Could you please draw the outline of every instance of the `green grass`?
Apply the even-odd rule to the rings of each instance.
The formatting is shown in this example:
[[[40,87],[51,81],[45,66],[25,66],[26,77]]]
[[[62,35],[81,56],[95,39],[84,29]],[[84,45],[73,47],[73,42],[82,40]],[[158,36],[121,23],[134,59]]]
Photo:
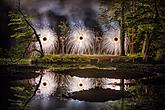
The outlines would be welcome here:
[[[64,55],[60,54],[56,55],[49,54],[45,55],[45,56],[41,58],[39,57],[35,57],[31,59],[16,59],[4,58],[0,58],[0,63],[1,65],[18,64],[30,64],[32,60],[32,63],[37,64],[74,64],[77,63],[75,64],[83,63],[81,64],[88,63],[100,63],[104,64],[105,62],[105,64],[110,62],[123,62],[134,61],[132,60],[140,57],[135,56],[118,56],[102,55],[74,55],[66,54]]]
[[[51,63],[49,64],[57,63],[55,64],[60,63],[71,63],[69,64],[74,63],[91,63],[106,62],[126,62],[133,61],[134,57],[122,56],[118,56],[102,55],[70,55],[66,54],[64,55],[46,55],[42,58],[34,58],[32,59],[32,63],[36,64],[41,63]]]
[[[139,70],[140,71],[146,70],[147,71],[152,71],[153,66],[152,64],[136,63],[135,60],[138,60],[139,62],[139,58],[135,59],[137,58],[134,59],[134,57],[122,56],[118,56],[100,55],[46,55],[42,58],[36,58],[32,59],[32,63],[38,66],[47,68],[47,69],[55,71],[60,71],[74,69],[82,69],[80,70],[92,68],[95,69],[95,68],[100,69],[105,68],[107,69],[112,68],[112,67],[117,69],[118,70],[122,70],[126,71],[128,70],[135,71]]]

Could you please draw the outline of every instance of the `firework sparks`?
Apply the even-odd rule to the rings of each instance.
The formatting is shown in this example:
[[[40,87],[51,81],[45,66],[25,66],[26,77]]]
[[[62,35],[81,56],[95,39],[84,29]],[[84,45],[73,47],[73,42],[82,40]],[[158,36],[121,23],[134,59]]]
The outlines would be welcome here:
[[[103,49],[105,52],[106,53],[114,55],[120,55],[121,51],[121,47],[120,34],[120,27],[118,23],[116,22],[112,22],[111,24],[110,22],[110,27],[105,27],[107,28],[103,30],[106,30],[103,35],[103,44],[102,42]],[[127,51],[128,44],[128,40],[126,36],[125,39],[125,45],[124,43],[125,47],[125,51]]]
[[[68,39],[67,45],[69,53],[74,54],[89,54],[93,53],[91,51],[93,46],[94,36],[91,31],[87,30],[84,26],[83,28],[78,28],[72,31],[71,32],[71,33]]]
[[[57,45],[57,37],[55,33],[50,29],[41,29],[39,30],[38,31],[39,36],[40,34],[40,39],[43,49],[44,52],[47,53],[53,53]],[[38,41],[36,44],[36,47],[39,51],[40,47]]]
[[[92,31],[88,30],[85,26],[83,20],[79,19],[81,18],[75,17],[69,17],[70,29],[71,30],[67,40],[68,42],[66,43],[67,49],[67,53],[76,54],[90,54],[94,51],[92,51],[94,43],[94,33],[93,35]]]
[[[121,51],[120,46],[120,31],[118,30],[114,31],[111,31],[104,33],[103,38],[103,49],[105,49],[106,53],[117,55],[119,55]]]

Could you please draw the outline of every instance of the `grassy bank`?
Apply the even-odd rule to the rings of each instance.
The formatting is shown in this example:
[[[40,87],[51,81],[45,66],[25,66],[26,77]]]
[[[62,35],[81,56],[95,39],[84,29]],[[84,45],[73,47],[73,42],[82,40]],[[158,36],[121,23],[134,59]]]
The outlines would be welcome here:
[[[51,64],[56,63],[56,64],[61,63],[92,63],[107,62],[142,62],[142,58],[140,57],[135,57],[121,56],[117,56],[101,55],[70,55],[64,54],[66,55],[46,55],[42,58],[34,58],[32,61],[33,64],[43,63],[47,63]]]

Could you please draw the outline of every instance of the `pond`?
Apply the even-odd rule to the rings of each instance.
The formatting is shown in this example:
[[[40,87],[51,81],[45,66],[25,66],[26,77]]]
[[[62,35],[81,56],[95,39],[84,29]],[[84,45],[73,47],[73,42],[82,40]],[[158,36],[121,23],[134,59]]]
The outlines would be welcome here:
[[[138,77],[126,74],[120,76],[121,72],[116,75],[111,75],[115,73],[109,71],[116,70],[113,68],[104,68],[99,69],[95,68],[80,68],[64,70],[54,70],[41,67],[25,65],[10,65],[6,66],[1,66],[1,78],[0,76],[1,86],[2,90],[1,91],[2,108],[12,110],[164,110],[165,92],[165,88],[164,77],[159,78],[152,74]]]

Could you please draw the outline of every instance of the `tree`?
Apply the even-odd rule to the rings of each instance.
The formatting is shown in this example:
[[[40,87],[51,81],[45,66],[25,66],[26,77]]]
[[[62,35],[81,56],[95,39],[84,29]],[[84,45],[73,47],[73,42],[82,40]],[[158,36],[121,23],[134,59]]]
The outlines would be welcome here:
[[[126,7],[125,2],[125,0],[115,0],[109,1],[103,0],[103,9],[101,6],[101,13],[100,17],[101,21],[106,22],[104,23],[108,23],[112,21],[118,21],[120,24],[120,42],[121,46],[120,44],[121,48],[120,46],[121,50],[121,54],[119,55],[124,56],[125,54],[125,30],[126,30],[125,27],[125,5]],[[106,4],[107,8],[104,8],[104,4],[105,6]],[[108,3],[108,6],[107,5]]]
[[[28,25],[24,21],[22,17],[18,11],[16,10],[12,10],[14,11],[10,11],[9,14],[10,19],[10,23],[8,24],[11,30],[11,38],[13,38],[15,43],[11,48],[9,52],[10,56],[11,57],[15,59],[16,58],[21,58],[21,59],[26,57],[26,56],[28,49],[29,48],[31,43],[34,39],[31,38],[33,37],[31,37],[33,33],[32,32]]]
[[[147,57],[153,57],[155,53],[157,50],[153,50],[157,47],[154,46],[163,45],[161,44],[163,43],[158,44],[156,43],[159,39],[159,38],[162,39],[162,42],[163,42],[163,37],[161,38],[159,36],[164,33],[164,16],[161,16],[160,18],[160,12],[161,14],[163,9],[164,10],[163,6],[160,5],[160,4],[162,0],[157,1],[155,0],[152,1],[148,0],[139,0],[141,1],[136,1],[136,8],[137,8],[135,13],[133,17],[131,13],[130,13],[126,16],[126,20],[128,23],[128,27],[126,28],[131,28],[136,27],[137,31],[138,32],[134,33],[135,37],[136,48],[140,47],[141,48],[142,56],[143,54],[143,59],[146,60],[149,58]]]
[[[125,20],[124,22],[125,17],[124,13],[125,5],[125,0],[121,0],[121,9],[122,7],[121,12],[121,23],[120,21],[121,27],[121,33],[120,37],[121,45],[121,56],[124,56],[125,54],[124,46],[125,32]]]
[[[22,11],[21,10],[21,6],[20,5],[21,3],[20,2],[22,1],[18,0],[18,5],[17,9],[20,13],[22,16],[24,20],[31,29],[33,32],[35,36],[37,41],[39,42],[40,50],[41,51],[34,49],[37,51],[41,54],[41,58],[42,56],[43,58],[44,54],[42,46],[39,35],[37,33],[35,29],[26,18],[26,17]]]
[[[69,34],[69,28],[67,24],[65,23],[67,22],[61,21],[60,20],[58,27],[60,31],[59,34],[60,38],[58,38],[60,43],[59,46],[60,47],[62,48],[59,48],[60,53],[64,54],[65,52],[65,46],[66,38]]]
[[[40,53],[40,57],[43,57],[44,55],[43,49],[42,46],[39,35],[37,33],[35,29],[29,21],[30,20],[32,20],[24,14],[21,9],[20,2],[20,0],[18,0],[18,4],[17,8],[12,10],[9,14],[10,18],[10,21],[9,25],[11,30],[11,36],[14,40],[16,45],[11,48],[12,53],[10,52],[12,58],[19,58],[19,60],[23,58],[29,54],[34,51],[36,51]],[[40,50],[35,49],[34,47],[32,48],[31,49],[32,43],[36,43],[34,42],[39,42]]]

